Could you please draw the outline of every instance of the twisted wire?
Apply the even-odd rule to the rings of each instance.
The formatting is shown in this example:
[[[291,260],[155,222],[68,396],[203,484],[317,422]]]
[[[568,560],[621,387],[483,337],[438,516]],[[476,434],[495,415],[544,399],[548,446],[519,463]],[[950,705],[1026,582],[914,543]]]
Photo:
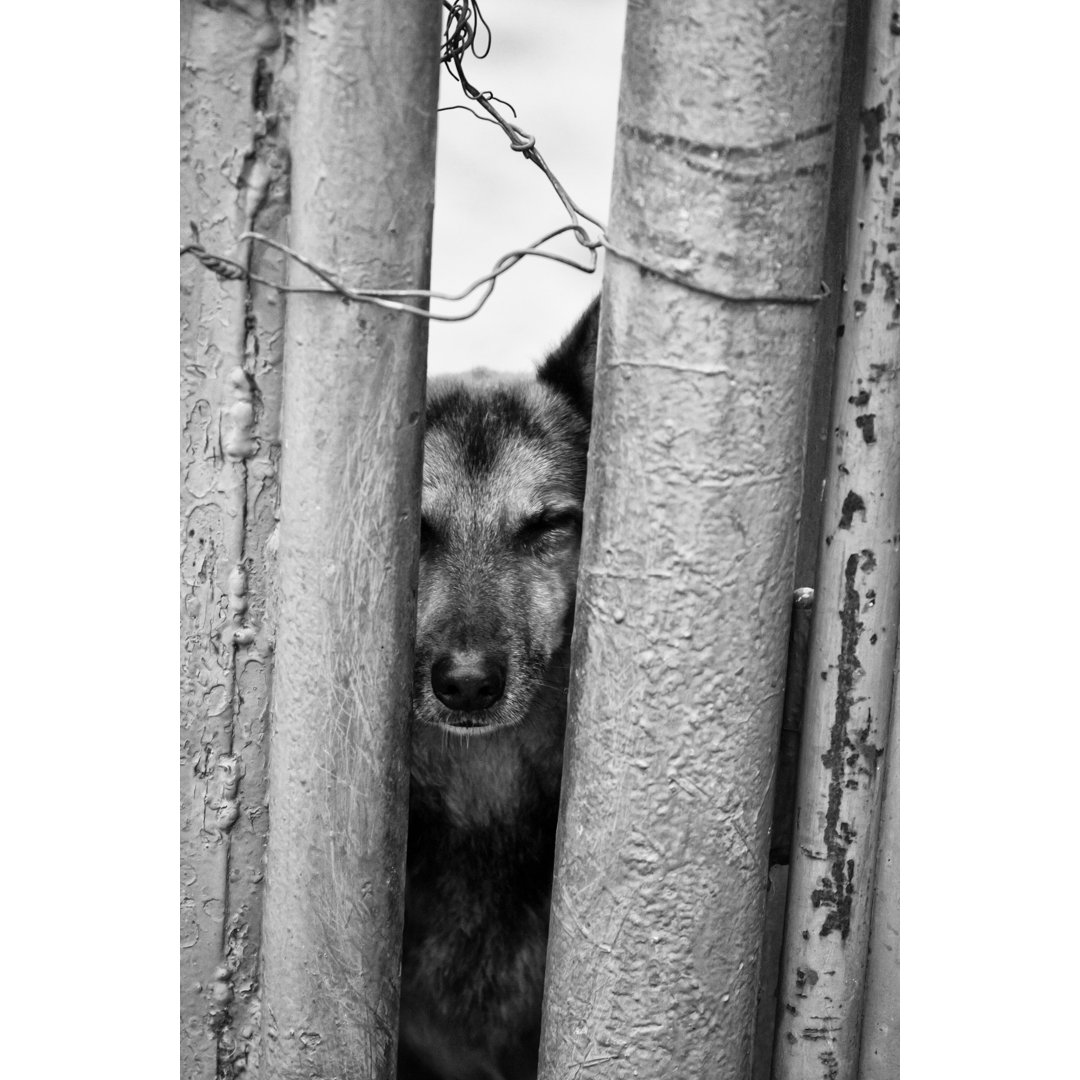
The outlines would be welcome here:
[[[529,245],[502,254],[490,271],[456,293],[411,289],[363,289],[347,286],[335,273],[276,240],[256,232],[244,232],[238,241],[250,241],[275,249],[316,276],[325,286],[298,286],[265,279],[237,261],[207,251],[199,241],[198,227],[192,222],[193,241],[181,247],[179,254],[192,256],[220,278],[258,283],[284,293],[333,294],[349,301],[367,303],[437,321],[456,322],[472,318],[488,300],[498,278],[527,257],[547,259],[590,274],[597,270],[599,249],[603,249],[645,271],[688,288],[735,303],[780,304],[815,304],[830,293],[823,282],[821,292],[809,295],[729,293],[709,287],[654,264],[614,244],[607,237],[604,224],[577,204],[537,149],[535,137],[504,116],[495,103],[502,105],[517,117],[514,107],[488,91],[478,89],[466,76],[464,65],[467,54],[482,60],[491,50],[492,33],[477,0],[442,0],[446,15],[440,61],[468,99],[489,114],[485,117],[467,105],[448,106],[439,110],[464,109],[478,119],[497,125],[505,133],[514,152],[520,153],[543,172],[569,217],[569,223],[549,231]],[[586,253],[581,262],[542,246],[565,234],[572,236]],[[464,302],[480,291],[472,308],[456,313],[433,312],[410,301]],[[594,225],[599,232],[592,236],[584,223]]]

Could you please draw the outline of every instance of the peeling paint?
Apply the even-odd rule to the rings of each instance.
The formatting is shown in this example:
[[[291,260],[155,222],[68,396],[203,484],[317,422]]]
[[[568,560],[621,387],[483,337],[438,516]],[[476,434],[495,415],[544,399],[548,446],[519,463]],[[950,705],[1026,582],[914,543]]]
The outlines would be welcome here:
[[[863,109],[861,116],[861,122],[864,134],[864,151],[862,159],[863,168],[869,170],[873,165],[875,160],[883,161],[882,152],[881,127],[887,115],[884,103],[878,103],[875,107]]]
[[[876,414],[871,413],[858,416],[855,420],[856,425],[862,433],[863,439],[866,444],[873,444],[876,440],[874,427]]]
[[[822,1052],[818,1057],[819,1062],[822,1064],[825,1070],[822,1076],[822,1080],[838,1080],[839,1074],[839,1064],[836,1052],[830,1049]]]
[[[851,836],[847,823],[840,821],[845,775],[844,750],[854,748],[847,735],[853,704],[855,682],[862,670],[857,654],[857,648],[863,625],[858,619],[860,599],[855,583],[858,566],[858,556],[853,554],[848,558],[845,570],[844,607],[841,614],[843,633],[841,651],[837,659],[838,673],[834,721],[832,726],[829,750],[821,759],[831,775],[824,838],[831,870],[830,876],[821,880],[821,885],[812,895],[813,905],[830,907],[820,931],[821,937],[839,929],[842,939],[848,936],[854,873],[854,863],[847,858]]]
[[[898,45],[890,30],[890,4],[865,8],[870,39],[847,244],[847,279],[853,286],[840,302],[848,333],[836,343],[834,436],[830,444],[817,595],[819,618],[815,618],[815,670],[835,670],[837,684],[815,679],[810,684],[803,735],[807,749],[800,778],[798,854],[792,862],[788,896],[789,924],[785,934],[784,997],[801,1010],[795,1023],[787,1010],[780,1010],[772,1073],[775,1080],[849,1080],[865,1074],[858,1064],[862,1031],[862,988],[873,896],[882,755],[899,615],[897,546],[894,542],[898,507],[898,410],[899,238]],[[796,968],[818,970],[819,982],[795,998]]]
[[[268,580],[262,551],[276,496],[276,415],[281,368],[251,344],[281,337],[282,298],[260,306],[243,282],[221,282],[196,263],[182,268],[181,369],[182,408],[181,561],[183,636],[181,719],[182,857],[182,1070],[187,1080],[232,1080],[245,1070],[248,1041],[236,1035],[235,1024],[249,1029],[257,1008],[255,975],[261,915],[260,881],[265,833],[265,713],[269,672],[266,650],[258,650],[256,618],[264,609]],[[277,0],[245,10],[238,5],[181,5],[182,223],[192,222],[205,244],[247,263],[251,252],[237,238],[267,206],[287,205],[288,161],[282,93],[288,89],[279,46],[283,38],[272,14],[288,14]],[[265,492],[271,513],[252,513],[258,492]],[[268,391],[265,401],[256,380],[256,370]]]
[[[841,511],[841,516],[838,527],[850,531],[855,513],[861,513],[865,520],[866,505],[862,497],[853,491],[849,491],[845,498]]]

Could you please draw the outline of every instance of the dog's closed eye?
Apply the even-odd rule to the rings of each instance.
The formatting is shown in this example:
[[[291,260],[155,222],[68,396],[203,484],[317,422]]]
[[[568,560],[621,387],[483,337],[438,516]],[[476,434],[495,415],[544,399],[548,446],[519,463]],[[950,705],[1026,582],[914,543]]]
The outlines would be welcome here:
[[[427,518],[421,515],[420,528],[420,549],[422,554],[439,545],[441,541],[441,537],[438,531]]]
[[[522,549],[539,552],[553,550],[577,538],[580,531],[581,512],[576,509],[547,509],[525,519],[519,526],[514,537],[514,543]]]

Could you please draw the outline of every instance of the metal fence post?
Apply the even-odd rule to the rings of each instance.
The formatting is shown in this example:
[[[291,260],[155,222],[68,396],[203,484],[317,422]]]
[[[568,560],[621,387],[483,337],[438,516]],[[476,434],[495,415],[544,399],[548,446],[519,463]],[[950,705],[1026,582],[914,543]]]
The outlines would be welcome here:
[[[773,774],[782,701],[806,424],[807,388],[813,357],[844,27],[844,3],[671,1],[630,5],[626,30],[608,260],[606,270],[576,627],[564,785],[553,896],[540,1076],[545,1080],[575,1076],[744,1078],[750,1075],[764,909]]]
[[[280,610],[275,671],[270,770],[270,826],[263,947],[262,1075],[278,1080],[313,1076],[390,1080],[395,1068],[408,777],[407,743],[412,664],[427,322],[329,296],[293,295],[289,299],[286,336],[281,527],[279,553]],[[291,245],[360,287],[427,288],[430,252],[440,8],[427,0],[351,0],[307,5],[296,14],[297,98],[292,140]],[[292,284],[312,280],[294,268]]]
[[[883,777],[899,619],[899,1],[871,0],[868,58],[862,115],[863,145],[855,186],[836,373],[802,743],[773,1073],[780,1080],[855,1080],[858,1074],[859,1038]]]

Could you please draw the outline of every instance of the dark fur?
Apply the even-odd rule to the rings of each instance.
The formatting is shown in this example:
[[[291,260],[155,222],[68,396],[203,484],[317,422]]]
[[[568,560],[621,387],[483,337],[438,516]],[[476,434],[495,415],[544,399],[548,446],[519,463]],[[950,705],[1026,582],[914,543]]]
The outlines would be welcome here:
[[[413,746],[398,1080],[524,1080],[535,1077],[566,702],[596,338],[596,301],[530,383],[490,386],[433,382],[428,402],[414,695]],[[463,673],[467,709],[447,707],[458,700],[438,677],[439,663]]]

